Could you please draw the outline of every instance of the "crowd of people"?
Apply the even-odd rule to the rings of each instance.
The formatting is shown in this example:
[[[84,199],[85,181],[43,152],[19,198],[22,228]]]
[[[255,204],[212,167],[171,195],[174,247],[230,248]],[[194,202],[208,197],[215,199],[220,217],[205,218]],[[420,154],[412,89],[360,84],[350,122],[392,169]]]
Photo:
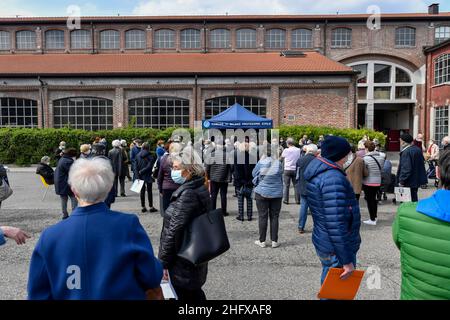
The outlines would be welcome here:
[[[114,140],[108,153],[106,140],[98,138],[90,145],[81,145],[79,154],[62,141],[55,154],[58,161],[55,172],[50,166],[50,157],[44,156],[36,171],[50,184],[54,183],[56,192],[61,198],[63,221],[45,230],[38,241],[31,260],[28,290],[30,299],[143,299],[151,294],[161,297],[159,286],[162,279],[170,278],[180,301],[202,302],[207,298],[202,288],[207,278],[208,264],[195,265],[177,256],[191,221],[203,213],[216,208],[219,194],[222,214],[228,216],[227,196],[229,184],[233,183],[238,204],[236,220],[253,221],[253,201],[258,213],[259,238],[254,243],[261,248],[267,247],[267,232],[269,228],[270,247],[279,248],[279,218],[282,206],[290,204],[290,185],[294,186],[294,202],[299,205],[298,233],[304,235],[308,212],[313,216],[312,241],[322,268],[321,283],[331,268],[342,267],[341,279],[349,277],[355,269],[361,241],[360,197],[363,192],[370,218],[362,222],[376,227],[379,203],[392,186],[410,187],[412,203],[401,204],[393,229],[394,240],[402,254],[402,298],[450,298],[450,287],[439,283],[438,278],[448,283],[449,256],[450,232],[449,204],[450,194],[450,137],[443,138],[441,151],[433,140],[425,147],[421,135],[415,139],[407,133],[401,135],[401,149],[397,175],[392,175],[392,164],[378,141],[364,137],[355,147],[342,137],[321,135],[316,145],[305,135],[297,143],[290,137],[258,146],[247,137],[243,142],[226,140],[206,141],[199,155],[194,147],[178,140],[158,141],[155,152],[151,152],[149,143],[134,138],[129,150],[126,141]],[[131,181],[137,179],[144,181],[140,196],[142,212],[147,212],[146,197],[151,212],[159,211],[154,207],[152,189],[155,181],[161,200],[159,210],[164,214],[158,258],[154,254],[149,238],[136,216],[112,211],[111,206],[119,195],[125,197],[125,182],[127,178]],[[418,189],[429,184],[424,160],[436,164],[436,178],[440,180],[442,190],[437,191],[431,198],[418,202]],[[3,235],[23,244],[29,236],[18,228],[0,227],[0,245],[4,242]],[[420,266],[434,262],[435,271],[427,271]],[[424,245],[433,252],[429,255],[419,255]],[[70,216],[66,207],[70,198],[72,207]],[[412,230],[422,237],[411,236]],[[62,233],[66,241],[58,241]],[[423,279],[418,284],[413,277]]]

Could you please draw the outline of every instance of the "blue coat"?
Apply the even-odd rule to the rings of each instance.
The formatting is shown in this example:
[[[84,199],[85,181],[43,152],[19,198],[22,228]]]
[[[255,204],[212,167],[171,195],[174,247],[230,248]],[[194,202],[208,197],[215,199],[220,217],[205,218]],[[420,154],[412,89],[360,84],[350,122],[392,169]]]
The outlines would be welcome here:
[[[310,162],[316,158],[314,155],[310,154],[306,154],[306,155],[298,159],[296,166],[296,178],[297,182],[296,186],[298,194],[304,197],[308,196],[307,195],[306,181],[304,178],[304,173],[306,169]]]
[[[137,154],[135,162],[136,173],[136,177],[141,180],[143,180],[147,183],[152,183],[153,181],[152,175],[152,171],[154,164],[154,158],[147,150],[143,150]]]
[[[270,157],[266,157],[268,158],[261,159],[256,165],[252,173],[254,178],[252,183],[256,186],[254,192],[260,195],[265,198],[282,198],[283,186],[283,167],[281,162]]]
[[[6,241],[4,237],[3,231],[0,229],[0,245],[2,245],[6,243]]]
[[[139,221],[138,217],[134,215],[115,212],[108,209],[104,203],[100,203],[87,207],[77,207],[69,218],[45,230],[42,234],[33,253],[31,260],[28,284],[28,298],[32,300],[120,300],[125,299],[144,300],[147,290],[159,287],[162,276],[162,267],[160,262],[155,258],[150,240]]]
[[[55,172],[54,176],[55,190],[56,194],[62,196],[74,196],[68,183],[68,177],[70,169],[74,161],[70,156],[64,155],[58,162]]]
[[[417,188],[428,183],[428,180],[426,175],[425,162],[421,149],[413,145],[403,150],[400,154],[400,160],[397,173],[397,178],[398,182],[402,184],[406,187]]]
[[[343,265],[354,262],[354,258],[360,246],[361,241],[360,234],[360,209],[351,185],[347,179],[345,174],[335,163],[323,158],[316,158],[310,162],[304,173],[304,177],[307,181],[307,196],[314,223],[314,228],[312,237],[313,243],[317,251],[326,254],[335,254],[341,264]]]

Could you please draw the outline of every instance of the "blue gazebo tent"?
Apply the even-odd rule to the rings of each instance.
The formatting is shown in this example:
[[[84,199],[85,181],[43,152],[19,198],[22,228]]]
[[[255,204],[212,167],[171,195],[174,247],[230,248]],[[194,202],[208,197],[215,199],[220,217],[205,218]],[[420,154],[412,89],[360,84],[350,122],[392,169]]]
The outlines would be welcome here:
[[[272,119],[268,119],[257,115],[251,112],[239,104],[237,103],[219,114],[213,117],[202,122],[203,129],[273,129],[273,123]]]

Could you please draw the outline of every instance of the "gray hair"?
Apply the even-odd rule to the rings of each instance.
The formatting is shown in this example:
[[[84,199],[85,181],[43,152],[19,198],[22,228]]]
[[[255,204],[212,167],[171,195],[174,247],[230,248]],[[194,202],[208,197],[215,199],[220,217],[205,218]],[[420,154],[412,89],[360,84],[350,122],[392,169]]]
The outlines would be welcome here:
[[[287,145],[294,145],[294,139],[290,137],[290,139],[289,137],[286,141]]]
[[[43,156],[41,159],[41,163],[46,163],[50,162],[50,157],[48,156]]]
[[[306,150],[305,150],[307,154],[311,154],[316,155],[318,151],[318,149],[317,145],[313,144],[310,144],[306,145]]]
[[[114,174],[109,160],[99,157],[91,159],[79,159],[74,162],[70,169],[68,182],[74,192],[78,196],[80,200],[91,204],[101,202],[105,200],[113,185],[114,178]]]
[[[445,143],[450,144],[450,136],[445,136],[442,140],[442,142],[447,142]]]
[[[172,163],[175,162],[181,163],[180,164],[181,169],[189,172],[191,176],[203,177],[205,175],[205,171],[202,163],[202,159],[198,153],[191,147],[185,147],[180,154],[172,154],[171,157]]]
[[[126,147],[127,145],[127,141],[122,139],[120,142],[123,147]]]
[[[120,140],[116,140],[112,141],[112,146],[115,147],[121,147],[121,145],[122,145]]]

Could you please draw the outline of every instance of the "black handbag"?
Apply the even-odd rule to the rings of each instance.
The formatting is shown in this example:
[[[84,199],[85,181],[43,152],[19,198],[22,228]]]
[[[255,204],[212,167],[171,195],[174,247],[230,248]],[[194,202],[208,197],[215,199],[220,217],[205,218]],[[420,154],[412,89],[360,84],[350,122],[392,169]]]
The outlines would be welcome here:
[[[230,245],[226,230],[224,218],[221,209],[217,209],[203,214],[194,219],[184,233],[183,241],[178,256],[190,262],[195,265],[200,265],[209,261],[219,256],[225,252],[230,248]]]

